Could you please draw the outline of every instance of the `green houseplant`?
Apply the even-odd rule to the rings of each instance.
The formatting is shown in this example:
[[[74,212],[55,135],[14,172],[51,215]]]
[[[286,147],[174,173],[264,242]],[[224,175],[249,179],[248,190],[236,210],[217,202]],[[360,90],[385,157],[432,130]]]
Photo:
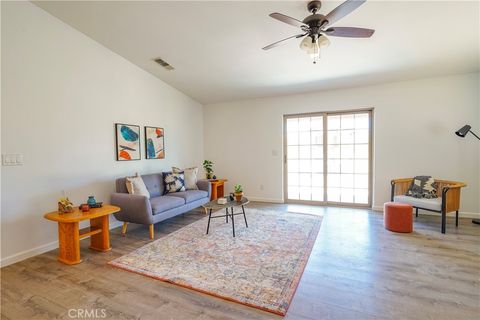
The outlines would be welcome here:
[[[239,184],[235,184],[234,187],[234,194],[236,201],[241,201],[241,200],[243,196],[243,187]]]
[[[203,165],[203,167],[206,173],[206,178],[208,179],[212,179],[213,175],[213,162],[209,160],[204,160]]]

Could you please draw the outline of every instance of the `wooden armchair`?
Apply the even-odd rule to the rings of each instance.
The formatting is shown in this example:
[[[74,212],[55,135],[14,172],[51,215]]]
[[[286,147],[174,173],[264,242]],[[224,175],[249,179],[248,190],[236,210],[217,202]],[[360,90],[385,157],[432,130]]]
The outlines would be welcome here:
[[[411,197],[405,195],[413,180],[413,178],[404,178],[400,179],[395,179],[391,181],[391,201],[407,203],[412,205],[416,210],[416,216],[418,216],[418,209],[441,213],[442,217],[441,233],[445,233],[446,223],[446,214],[455,211],[456,213],[456,226],[458,226],[458,213],[460,205],[460,198],[461,188],[466,186],[465,183],[453,181],[435,179],[437,186],[437,195],[440,197],[436,199],[419,199]]]

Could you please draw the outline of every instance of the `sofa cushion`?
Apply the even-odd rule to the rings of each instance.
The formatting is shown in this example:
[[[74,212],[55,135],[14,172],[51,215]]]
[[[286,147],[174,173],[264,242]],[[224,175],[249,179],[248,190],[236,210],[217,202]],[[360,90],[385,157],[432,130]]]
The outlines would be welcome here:
[[[152,174],[142,175],[142,178],[149,192],[151,197],[157,197],[164,194],[164,186],[163,177],[161,173],[157,174]]]
[[[185,204],[185,199],[184,199],[180,197],[164,196],[161,196],[153,198],[150,199],[152,210],[152,212],[154,215],[168,210],[174,208],[181,206]]]
[[[441,208],[442,198],[434,198],[430,199],[422,198],[416,198],[404,195],[398,195],[394,197],[394,202],[405,203],[412,205],[412,206],[431,210],[440,211],[441,211]]]
[[[142,178],[142,177],[137,174],[136,175],[136,176],[126,178],[126,187],[127,189],[129,194],[134,194],[143,195],[147,197],[148,198],[152,197],[151,196]]]
[[[187,204],[188,203],[189,203],[202,198],[208,197],[208,192],[201,190],[189,190],[182,192],[170,193],[169,196],[183,198]]]
[[[197,184],[197,180],[198,168],[196,167],[181,169],[176,167],[172,167],[172,172],[175,173],[182,173],[184,174],[184,178],[185,186],[186,190],[196,190],[198,189]]]
[[[181,192],[187,190],[185,189],[184,174],[182,173],[163,172],[162,175],[163,175],[164,185],[165,189],[164,194],[167,194],[177,192]]]

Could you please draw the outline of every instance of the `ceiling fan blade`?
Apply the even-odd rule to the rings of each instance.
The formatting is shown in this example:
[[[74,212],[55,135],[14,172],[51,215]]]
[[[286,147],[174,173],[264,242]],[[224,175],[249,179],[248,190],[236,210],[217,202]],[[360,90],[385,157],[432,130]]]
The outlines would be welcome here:
[[[349,27],[332,27],[324,31],[325,34],[329,36],[343,37],[360,38],[368,38],[372,36],[375,31],[376,30],[363,28]]]
[[[363,4],[367,0],[347,0],[336,8],[326,15],[325,19],[329,21],[327,25],[330,25],[334,23],[349,14]]]
[[[308,34],[298,34],[300,35],[295,35],[281,40],[271,44],[262,48],[263,50],[267,50],[277,46],[284,41],[294,38],[299,38],[304,36]]]
[[[271,13],[269,16],[280,21],[291,25],[297,27],[299,27],[308,26],[305,24],[301,21],[291,17],[285,15],[280,13]]]

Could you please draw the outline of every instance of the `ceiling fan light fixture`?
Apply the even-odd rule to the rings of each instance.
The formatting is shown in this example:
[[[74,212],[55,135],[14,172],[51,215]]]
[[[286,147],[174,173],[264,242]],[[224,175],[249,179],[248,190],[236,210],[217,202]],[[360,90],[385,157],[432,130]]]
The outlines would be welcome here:
[[[321,36],[317,39],[307,36],[300,43],[300,48],[306,52],[310,57],[315,65],[320,58],[321,56],[321,48],[325,48],[329,46],[330,42],[325,36]]]
[[[304,37],[300,44],[300,48],[305,51],[314,59],[315,64],[320,57],[320,49],[329,46],[330,42],[326,35],[336,37],[359,38],[369,38],[374,34],[375,30],[371,29],[352,27],[337,27],[332,25],[361,6],[367,0],[347,0],[338,6],[329,13],[325,15],[318,13],[321,7],[321,1],[315,0],[308,3],[307,8],[312,14],[301,20],[296,19],[286,15],[275,12],[269,16],[279,21],[301,29],[302,33],[280,40],[262,48],[264,50],[268,50],[277,46],[290,39]]]

